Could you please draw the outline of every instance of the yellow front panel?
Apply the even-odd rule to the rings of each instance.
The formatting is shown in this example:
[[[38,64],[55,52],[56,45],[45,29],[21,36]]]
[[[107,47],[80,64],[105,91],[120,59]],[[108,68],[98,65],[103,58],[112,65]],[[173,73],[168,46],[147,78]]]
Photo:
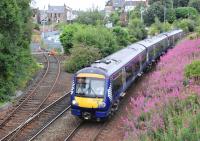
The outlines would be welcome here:
[[[76,76],[78,77],[85,77],[96,78],[105,79],[105,76],[103,75],[98,74],[86,73],[81,73]]]
[[[98,105],[103,102],[103,99],[101,98],[91,98],[79,97],[75,97],[76,102],[77,102],[79,107],[86,108],[98,108]]]

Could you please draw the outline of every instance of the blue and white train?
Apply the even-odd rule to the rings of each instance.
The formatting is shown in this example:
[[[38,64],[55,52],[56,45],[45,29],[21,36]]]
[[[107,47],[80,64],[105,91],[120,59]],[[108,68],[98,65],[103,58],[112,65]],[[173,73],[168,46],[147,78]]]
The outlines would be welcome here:
[[[183,30],[174,30],[169,32],[163,33],[148,39],[143,40],[133,44],[107,57],[97,61],[89,67],[80,70],[74,75],[72,87],[71,92],[71,113],[74,115],[87,120],[90,119],[94,119],[98,121],[105,119],[111,115],[118,109],[120,98],[124,96],[126,90],[137,77],[141,75],[146,68],[155,61],[170,48],[174,46],[175,42],[179,39],[183,37]]]

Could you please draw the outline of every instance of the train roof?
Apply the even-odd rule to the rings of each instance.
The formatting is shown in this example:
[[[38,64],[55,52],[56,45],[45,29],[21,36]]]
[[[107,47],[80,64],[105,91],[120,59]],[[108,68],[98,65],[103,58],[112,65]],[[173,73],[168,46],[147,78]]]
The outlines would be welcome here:
[[[175,34],[183,32],[183,30],[181,29],[176,29],[178,30],[174,30],[164,33],[165,34],[168,36],[175,35]]]
[[[91,67],[98,68],[102,69],[107,72],[108,75],[110,75],[117,71],[119,69],[130,61],[142,52],[145,51],[145,47],[139,44],[133,44],[125,48],[120,50],[113,54],[107,57],[97,61],[91,65]]]
[[[159,34],[159,35],[149,38],[146,39],[141,41],[137,42],[137,44],[140,44],[146,47],[146,48],[150,47],[155,44],[159,42],[160,41],[161,41],[166,38],[167,38],[167,35],[163,34]]]

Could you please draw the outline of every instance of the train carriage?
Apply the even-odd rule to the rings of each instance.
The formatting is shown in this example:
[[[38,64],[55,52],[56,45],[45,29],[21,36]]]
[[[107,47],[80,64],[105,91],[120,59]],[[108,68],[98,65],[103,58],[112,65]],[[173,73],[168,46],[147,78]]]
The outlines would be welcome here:
[[[79,71],[74,75],[72,88],[71,93],[71,108],[72,114],[84,119],[95,119],[99,121],[106,118],[118,109],[120,98],[124,96],[125,91],[132,83],[136,78],[142,74],[145,68],[159,57],[164,52],[170,47],[175,40],[181,37],[182,30],[177,30],[172,32],[161,34],[152,38],[141,41],[131,45],[103,59],[97,61],[89,67],[83,69]]]

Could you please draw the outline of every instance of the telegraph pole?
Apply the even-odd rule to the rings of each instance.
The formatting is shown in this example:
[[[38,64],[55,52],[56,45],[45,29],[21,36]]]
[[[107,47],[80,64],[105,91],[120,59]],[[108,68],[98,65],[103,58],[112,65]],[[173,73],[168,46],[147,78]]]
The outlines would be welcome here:
[[[164,0],[164,28],[166,25],[166,0]],[[164,30],[165,32],[165,27]]]
[[[143,22],[143,14],[144,10],[142,5],[140,9],[141,18],[141,22]]]

